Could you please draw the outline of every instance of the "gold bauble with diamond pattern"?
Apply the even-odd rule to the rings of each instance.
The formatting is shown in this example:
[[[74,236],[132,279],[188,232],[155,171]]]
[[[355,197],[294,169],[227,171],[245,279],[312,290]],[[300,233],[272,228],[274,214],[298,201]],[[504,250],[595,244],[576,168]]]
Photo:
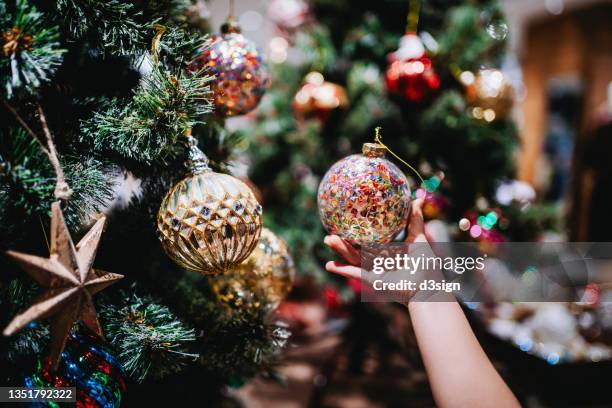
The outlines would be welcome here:
[[[262,226],[262,209],[250,188],[241,181],[230,175],[214,172],[207,168],[206,170],[189,176],[178,183],[167,193],[159,209],[157,220],[161,243],[167,254],[177,263],[186,269],[208,275],[217,274],[235,267],[249,256],[258,242]]]
[[[255,310],[265,306],[269,310],[273,310],[287,297],[293,286],[295,279],[295,265],[287,246],[284,241],[267,228],[263,228],[258,242],[255,248],[248,258],[234,269],[227,271],[222,275],[210,278],[210,284],[217,299],[231,308],[240,309],[246,308]]]

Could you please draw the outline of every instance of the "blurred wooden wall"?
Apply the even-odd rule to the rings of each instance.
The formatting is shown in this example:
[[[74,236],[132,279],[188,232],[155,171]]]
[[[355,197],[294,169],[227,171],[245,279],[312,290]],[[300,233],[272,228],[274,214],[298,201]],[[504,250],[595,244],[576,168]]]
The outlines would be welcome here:
[[[593,180],[591,172],[585,167],[582,154],[591,134],[596,112],[607,99],[608,84],[612,81],[612,4],[599,4],[532,22],[527,30],[525,41],[525,52],[522,57],[522,63],[526,95],[521,108],[524,116],[524,125],[521,132],[522,144],[518,173],[519,178],[537,186],[537,164],[542,154],[548,125],[547,86],[551,78],[572,75],[579,77],[583,85],[584,92],[581,119],[575,147],[573,170],[570,192],[567,223],[571,240],[586,240],[586,228],[588,221],[588,206]]]

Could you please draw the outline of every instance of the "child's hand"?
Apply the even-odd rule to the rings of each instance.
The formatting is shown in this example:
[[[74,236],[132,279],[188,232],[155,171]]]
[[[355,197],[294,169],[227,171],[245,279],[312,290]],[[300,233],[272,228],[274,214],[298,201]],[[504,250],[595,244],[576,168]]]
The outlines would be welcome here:
[[[374,278],[374,274],[370,272],[361,273],[360,262],[360,251],[336,235],[325,236],[324,243],[349,263],[345,264],[334,261],[330,261],[326,263],[326,270],[346,277],[361,279],[368,281],[372,278]],[[412,204],[408,229],[408,234],[405,242],[410,244],[417,242],[428,242],[425,233],[424,219],[422,211],[423,199],[416,199]],[[379,275],[376,279],[380,279]]]

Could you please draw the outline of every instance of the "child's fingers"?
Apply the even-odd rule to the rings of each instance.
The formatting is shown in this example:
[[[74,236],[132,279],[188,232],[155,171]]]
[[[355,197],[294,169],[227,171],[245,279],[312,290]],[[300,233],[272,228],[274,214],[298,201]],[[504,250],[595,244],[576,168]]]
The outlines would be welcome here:
[[[335,252],[349,263],[353,265],[359,265],[361,260],[360,257],[360,252],[347,242],[343,240],[337,235],[330,235],[325,237],[324,243],[328,246]]]
[[[361,268],[356,266],[343,264],[339,263],[335,261],[328,261],[325,266],[327,271],[341,275],[346,277],[351,278],[361,279]]]
[[[424,218],[423,214],[422,209],[424,203],[424,199],[420,198],[413,201],[411,208],[410,217],[409,223],[410,227],[416,234],[425,233],[424,226]]]
[[[411,206],[409,222],[408,229],[408,233],[405,242],[411,243],[414,242],[427,242],[427,239],[425,235],[425,231],[424,218],[423,214],[422,209],[424,203],[424,199],[417,199],[413,201]]]

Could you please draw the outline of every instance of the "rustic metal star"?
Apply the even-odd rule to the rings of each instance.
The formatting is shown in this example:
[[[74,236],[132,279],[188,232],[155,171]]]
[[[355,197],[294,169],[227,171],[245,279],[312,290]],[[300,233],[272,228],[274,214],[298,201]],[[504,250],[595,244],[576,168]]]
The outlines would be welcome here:
[[[52,317],[51,330],[50,357],[55,368],[58,364],[67,339],[75,321],[82,320],[87,327],[101,336],[103,335],[91,297],[124,276],[94,269],[92,267],[106,217],[101,217],[75,247],[71,238],[58,201],[52,204],[50,256],[46,258],[12,251],[6,251],[33,279],[47,290],[35,299],[31,306],[12,320],[3,332],[6,337],[18,331],[34,320]]]

